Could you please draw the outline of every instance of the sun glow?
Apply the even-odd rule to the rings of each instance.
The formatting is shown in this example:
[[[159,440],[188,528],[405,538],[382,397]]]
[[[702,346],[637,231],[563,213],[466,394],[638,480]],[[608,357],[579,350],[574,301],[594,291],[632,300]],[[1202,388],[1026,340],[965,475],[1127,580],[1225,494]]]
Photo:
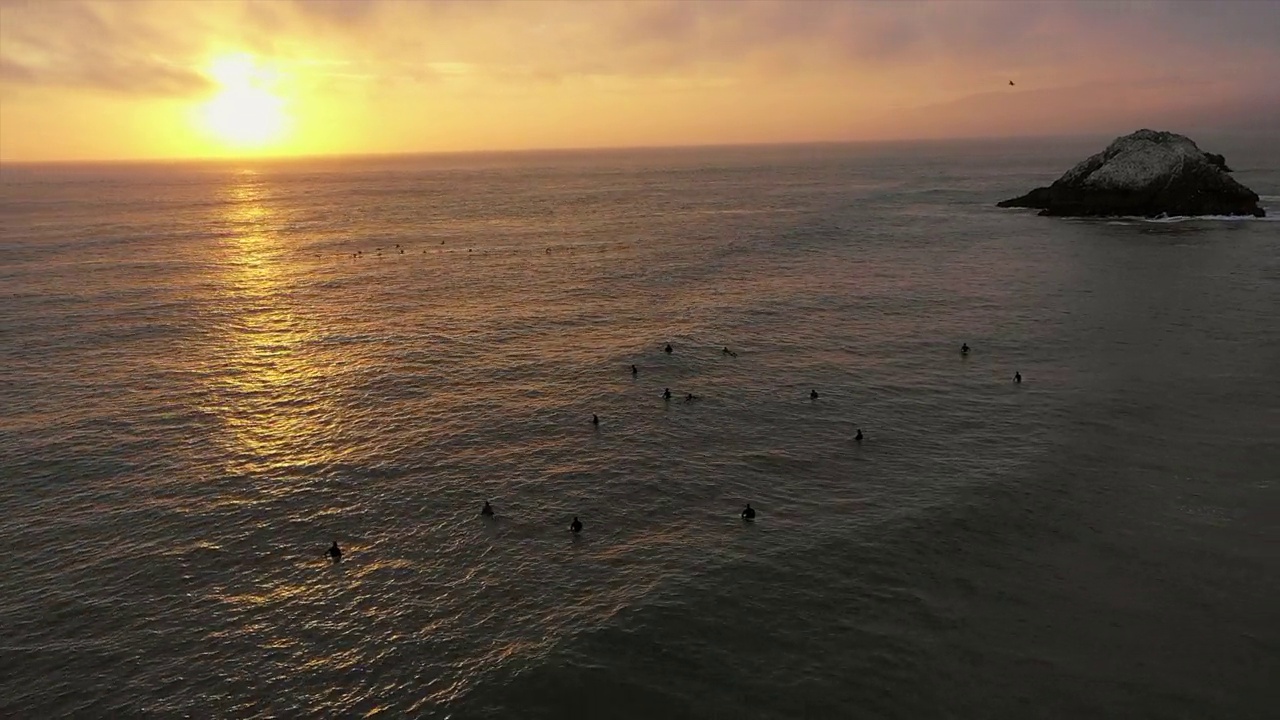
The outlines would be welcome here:
[[[200,108],[199,116],[204,129],[226,147],[240,150],[268,148],[284,139],[290,124],[284,101],[277,93],[280,78],[278,74],[258,65],[251,56],[242,54],[218,58],[211,63],[207,73],[221,90]]]

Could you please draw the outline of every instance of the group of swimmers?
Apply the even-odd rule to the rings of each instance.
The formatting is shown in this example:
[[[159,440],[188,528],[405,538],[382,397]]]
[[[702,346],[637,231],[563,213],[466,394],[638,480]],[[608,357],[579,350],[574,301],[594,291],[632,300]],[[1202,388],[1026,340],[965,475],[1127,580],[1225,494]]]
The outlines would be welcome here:
[[[486,500],[480,512],[481,516],[492,518],[496,517],[495,512],[490,502]],[[577,516],[575,516],[569,526],[569,530],[574,533],[580,533],[584,526]]]
[[[727,347],[722,348],[722,355],[737,358],[738,354]],[[672,400],[673,394],[669,387],[664,389],[662,396],[664,400]],[[684,402],[691,402],[701,399],[692,393],[686,393]],[[671,343],[666,343],[663,351],[667,354],[674,354],[674,349]],[[864,436],[862,430],[858,428],[854,437],[855,441],[861,442]],[[633,378],[638,376],[638,366],[631,363],[630,370]],[[816,400],[820,397],[817,389],[812,389],[809,396],[811,400]],[[599,426],[599,420],[598,415],[593,414],[591,421],[594,426]],[[963,348],[962,352],[968,354],[968,347],[966,343]]]
[[[341,560],[342,552],[335,540],[325,553],[335,564]],[[740,516],[744,521],[754,521],[757,512],[749,504],[741,511]],[[486,499],[480,512],[481,517],[495,518],[496,514],[490,502]],[[575,515],[568,529],[573,533],[581,533],[584,524]],[[853,439],[860,443],[864,438],[863,431],[859,427]],[[961,354],[967,356],[971,350],[965,342],[961,347]],[[737,357],[736,353],[726,347],[721,350],[724,355]],[[684,399],[687,403],[700,398],[689,392]],[[670,400],[672,396],[670,388],[665,388],[663,395],[664,400]],[[671,344],[667,343],[664,349],[664,353],[671,354],[675,351]],[[630,367],[633,378],[638,376],[638,367],[633,363]],[[816,400],[820,395],[814,388],[810,393],[810,400]],[[600,421],[597,414],[593,414],[591,421],[594,426],[598,426]],[[1019,370],[1014,376],[1014,382],[1020,384],[1022,377]]]
[[[960,351],[962,356],[967,356],[970,352],[970,348],[967,343],[963,343]],[[1020,371],[1016,371],[1013,380],[1014,384],[1022,384],[1022,378]]]
[[[324,554],[335,564],[340,562],[343,554],[336,539]],[[743,521],[753,521],[757,514],[749,502],[739,515]],[[496,514],[490,502],[486,499],[480,512],[481,517],[496,518]],[[584,526],[577,515],[575,516],[569,526],[569,531],[576,534],[581,532]]]

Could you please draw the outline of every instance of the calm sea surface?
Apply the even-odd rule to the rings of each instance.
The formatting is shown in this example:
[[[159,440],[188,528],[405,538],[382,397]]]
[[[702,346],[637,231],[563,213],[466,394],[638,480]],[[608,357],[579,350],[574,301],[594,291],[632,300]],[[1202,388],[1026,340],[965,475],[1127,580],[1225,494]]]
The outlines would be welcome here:
[[[1105,140],[550,153],[226,165],[3,167],[0,173],[0,714],[5,717],[844,718],[1276,718],[1280,695],[1280,223],[1268,220],[1070,221],[996,209],[993,202],[1049,182]],[[1205,142],[1280,216],[1280,149],[1262,144]],[[322,555],[335,538],[346,553],[336,566]],[[748,501],[760,514],[753,524],[737,518]],[[489,499],[498,519],[477,515]]]

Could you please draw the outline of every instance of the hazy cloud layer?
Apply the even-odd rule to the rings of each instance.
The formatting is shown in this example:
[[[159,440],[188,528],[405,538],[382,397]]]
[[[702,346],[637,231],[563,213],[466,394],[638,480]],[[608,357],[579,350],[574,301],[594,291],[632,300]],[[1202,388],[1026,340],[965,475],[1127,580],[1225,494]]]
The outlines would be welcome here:
[[[70,2],[11,2],[0,5],[0,83],[99,89],[103,91],[165,96],[190,94],[206,90],[210,83],[201,73],[183,64],[191,47],[188,41],[173,34],[173,29],[145,23],[145,15],[128,6],[116,7]]]
[[[1099,80],[1108,72],[1127,78],[1160,73],[1211,74],[1218,68],[1264,77],[1280,59],[1280,4],[1267,2],[1214,3],[884,2],[707,1],[603,2],[378,2],[280,1],[276,2],[7,2],[1,7],[0,50],[7,82],[73,84],[113,91],[166,94],[201,89],[194,69],[215,43],[246,46],[263,54],[285,56],[319,52],[393,73],[440,63],[464,63],[482,73],[519,80],[559,81],[577,76],[643,77],[706,73],[745,78],[783,78],[796,75],[937,68],[967,71],[984,81],[1003,73],[1030,83]]]
[[[65,108],[88,103],[206,98],[215,88],[205,73],[212,57],[248,51],[284,74],[296,105],[310,107],[311,117],[341,115],[344,123],[369,122],[410,149],[430,149],[448,142],[492,143],[541,122],[543,129],[530,143],[702,142],[722,137],[737,140],[837,139],[1123,130],[1173,117],[1240,127],[1266,125],[1256,117],[1280,91],[1280,2],[1074,2],[1036,1],[840,2],[828,0],[566,0],[410,0],[187,0],[0,0],[0,91],[10,118],[39,118],[41,103]],[[422,123],[395,129],[398,110],[431,120],[439,134],[425,139]],[[338,124],[315,129],[308,148],[324,150],[320,137]]]

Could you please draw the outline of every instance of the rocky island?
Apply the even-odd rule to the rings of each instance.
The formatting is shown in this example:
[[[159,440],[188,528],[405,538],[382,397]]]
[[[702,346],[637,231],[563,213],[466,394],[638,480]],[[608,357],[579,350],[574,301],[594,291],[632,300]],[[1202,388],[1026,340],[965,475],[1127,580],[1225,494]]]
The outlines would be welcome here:
[[[1020,207],[1041,209],[1041,215],[1078,217],[1103,216],[1264,216],[1265,212],[1258,204],[1258,195],[1231,177],[1223,156],[1204,152],[1190,139],[1180,134],[1143,129],[1115,140],[1103,151],[1081,162],[1048,187],[1040,187],[1022,196],[997,203],[999,207]]]

